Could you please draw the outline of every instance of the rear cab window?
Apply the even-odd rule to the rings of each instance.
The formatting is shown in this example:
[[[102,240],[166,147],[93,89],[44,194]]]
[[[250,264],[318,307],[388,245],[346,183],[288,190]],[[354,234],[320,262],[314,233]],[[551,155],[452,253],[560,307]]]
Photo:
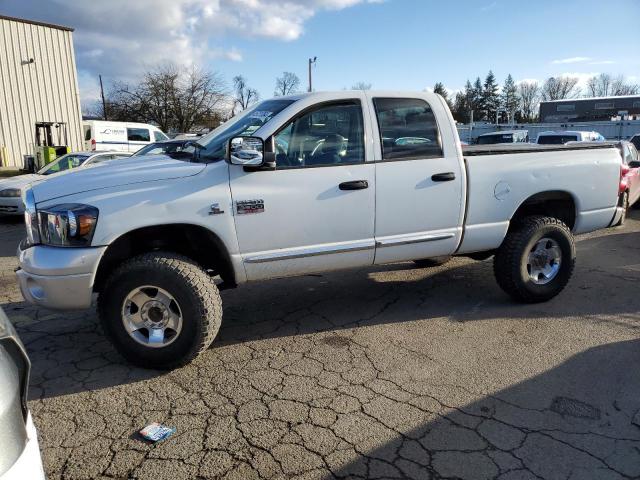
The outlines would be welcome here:
[[[150,130],[143,128],[127,128],[127,133],[128,141],[132,141],[149,142],[151,141],[150,134]]]
[[[430,106],[425,100],[410,98],[374,98],[373,101],[377,119],[382,148],[382,160],[401,160],[435,158],[444,157],[436,118]]]
[[[562,145],[567,143],[571,141],[578,141],[577,135],[545,135],[538,138],[538,144],[553,145]]]

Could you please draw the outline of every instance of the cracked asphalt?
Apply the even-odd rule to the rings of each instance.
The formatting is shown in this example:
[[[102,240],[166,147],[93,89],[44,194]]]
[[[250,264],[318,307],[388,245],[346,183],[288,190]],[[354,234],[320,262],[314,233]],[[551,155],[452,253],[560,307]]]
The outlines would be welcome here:
[[[14,281],[15,250],[24,229],[18,221],[0,220],[0,304],[16,326],[33,363],[29,405],[38,428],[45,469],[50,479],[113,478],[157,479],[210,478],[241,479],[412,478],[509,479],[640,479],[640,213],[635,211],[625,226],[578,238],[578,266],[568,289],[546,305],[514,304],[494,283],[491,261],[478,262],[460,258],[443,267],[422,270],[408,263],[265,282],[222,293],[225,310],[222,332],[211,348],[192,364],[170,373],[137,369],[124,363],[102,336],[94,311],[58,313],[25,305]],[[177,434],[161,444],[149,445],[139,440],[134,433],[154,420],[177,428]]]

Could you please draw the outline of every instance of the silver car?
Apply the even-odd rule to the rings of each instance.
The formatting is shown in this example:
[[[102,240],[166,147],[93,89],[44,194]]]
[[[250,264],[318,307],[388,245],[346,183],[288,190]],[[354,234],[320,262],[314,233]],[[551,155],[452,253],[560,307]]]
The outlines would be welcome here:
[[[37,480],[45,478],[37,437],[37,433],[27,406],[27,395],[30,363],[23,345],[19,339],[15,330],[0,307],[0,480]]]

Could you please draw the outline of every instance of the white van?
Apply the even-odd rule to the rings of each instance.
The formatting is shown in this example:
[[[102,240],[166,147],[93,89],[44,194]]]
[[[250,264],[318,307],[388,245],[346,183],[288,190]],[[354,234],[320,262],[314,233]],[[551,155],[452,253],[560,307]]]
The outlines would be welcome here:
[[[90,151],[98,151],[117,150],[135,152],[142,147],[154,142],[167,140],[168,138],[161,130],[154,126],[149,124],[92,120],[83,122],[84,140],[85,150]]]
[[[600,133],[593,131],[549,131],[545,132],[541,132],[537,138],[537,144],[566,144],[569,142],[604,142],[606,139]]]

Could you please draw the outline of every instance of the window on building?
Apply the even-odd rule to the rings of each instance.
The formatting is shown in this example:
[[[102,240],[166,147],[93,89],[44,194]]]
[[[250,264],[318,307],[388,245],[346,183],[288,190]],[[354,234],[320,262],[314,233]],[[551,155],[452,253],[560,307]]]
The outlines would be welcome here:
[[[640,108],[640,101],[634,101],[633,104],[632,108]]]
[[[575,110],[575,104],[561,104],[557,105],[556,110],[558,112],[574,112]]]
[[[432,109],[426,101],[420,99],[402,98],[375,98],[374,102],[382,144],[382,156],[384,160],[394,160],[432,158],[443,157],[438,128]]]
[[[614,102],[598,102],[596,103],[595,104],[595,109],[600,110],[605,110],[614,109]]]
[[[150,142],[150,133],[148,129],[140,128],[127,128],[128,141],[135,141]]]

